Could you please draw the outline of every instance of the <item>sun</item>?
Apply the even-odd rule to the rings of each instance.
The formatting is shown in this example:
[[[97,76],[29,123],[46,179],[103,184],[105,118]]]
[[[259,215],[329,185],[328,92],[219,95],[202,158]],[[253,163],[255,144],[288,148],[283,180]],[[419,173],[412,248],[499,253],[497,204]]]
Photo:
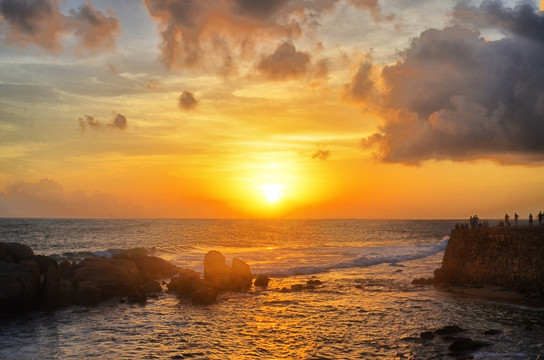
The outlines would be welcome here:
[[[285,187],[284,185],[280,184],[265,184],[260,188],[263,193],[264,197],[268,202],[272,203],[276,203],[281,200],[284,196],[283,191]]]

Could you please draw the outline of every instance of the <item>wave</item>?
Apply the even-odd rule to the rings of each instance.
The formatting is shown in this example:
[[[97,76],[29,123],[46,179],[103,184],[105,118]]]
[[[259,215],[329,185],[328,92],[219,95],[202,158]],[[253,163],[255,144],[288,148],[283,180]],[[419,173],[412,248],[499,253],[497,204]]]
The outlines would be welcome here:
[[[360,268],[383,264],[397,264],[402,262],[424,258],[445,251],[450,237],[444,237],[440,242],[429,244],[420,244],[408,246],[385,246],[372,248],[372,252],[348,260],[344,260],[330,264],[308,265],[291,267],[284,270],[275,271],[272,276],[308,275],[326,272],[337,269]],[[371,250],[368,248],[362,248],[361,250]]]

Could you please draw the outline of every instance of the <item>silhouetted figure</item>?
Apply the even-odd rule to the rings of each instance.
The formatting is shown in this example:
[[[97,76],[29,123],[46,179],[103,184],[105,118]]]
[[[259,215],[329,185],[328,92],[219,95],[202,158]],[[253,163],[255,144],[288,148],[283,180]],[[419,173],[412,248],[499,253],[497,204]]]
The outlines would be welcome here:
[[[514,219],[515,226],[518,226],[518,222],[519,216],[517,213],[518,212],[515,212]]]
[[[542,225],[543,221],[544,215],[541,210],[538,215],[539,226],[540,225]]]
[[[532,226],[533,224],[533,216],[531,212],[529,215],[529,225]]]
[[[509,217],[509,216],[506,212],[504,217],[505,221],[505,225],[507,226],[510,226]]]
[[[470,216],[469,220],[470,228],[474,228],[473,216]]]

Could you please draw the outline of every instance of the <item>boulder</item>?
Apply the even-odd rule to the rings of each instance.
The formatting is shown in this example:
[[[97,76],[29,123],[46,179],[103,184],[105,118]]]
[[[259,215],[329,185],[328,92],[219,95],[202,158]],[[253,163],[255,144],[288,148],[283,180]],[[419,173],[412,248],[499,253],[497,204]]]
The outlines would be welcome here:
[[[243,261],[235,258],[232,263],[230,270],[230,282],[229,289],[235,291],[246,290],[250,288],[252,284],[253,275],[252,274],[249,266]]]
[[[162,288],[161,284],[157,281],[153,280],[149,280],[141,284],[138,288],[138,293],[143,294],[147,294],[151,293],[162,292]]]
[[[208,305],[216,303],[216,299],[218,294],[217,290],[212,286],[206,282],[202,281],[197,286],[191,294],[191,299],[194,305]]]
[[[105,299],[114,296],[121,296],[134,293],[141,279],[140,274],[136,266],[132,261],[125,259],[117,259],[98,258],[94,259],[85,259],[74,267],[74,275],[72,280],[76,288],[76,297],[80,288],[79,283],[90,283],[100,290],[101,295]],[[88,284],[86,288],[91,288]]]
[[[19,264],[4,262],[0,262],[0,312],[16,312],[28,310],[35,308],[38,293],[39,283],[39,266],[36,262],[29,260],[21,260]]]
[[[425,331],[420,334],[420,338],[426,340],[431,340],[435,338],[435,335],[430,331]]]
[[[173,277],[170,281],[167,286],[168,290],[171,291],[176,292],[179,296],[190,297],[203,280],[200,277],[199,273],[189,269],[180,269],[178,277]]]
[[[61,284],[61,279],[60,274],[56,266],[49,266],[45,272],[45,274],[41,292],[40,308],[44,310],[51,310],[60,306],[59,301],[59,292]]]
[[[485,342],[475,341],[470,338],[456,338],[448,348],[450,351],[454,352],[458,352],[473,351],[485,346],[489,346],[491,344]]]
[[[462,332],[465,332],[466,330],[462,328],[457,325],[447,325],[449,326],[445,326],[439,329],[434,332],[437,335],[450,335]]]
[[[230,271],[230,267],[225,264],[225,259],[223,255],[217,251],[213,250],[208,252],[205,256],[204,261],[204,279],[217,288],[225,291],[228,287]]]
[[[117,257],[121,258],[126,257],[132,261],[136,266],[144,279],[160,279],[170,277],[174,275],[177,271],[177,267],[171,263],[163,259],[157,257],[141,254],[135,253],[137,254],[127,255],[123,254]]]
[[[270,279],[268,276],[264,275],[259,275],[255,280],[254,285],[256,286],[263,287],[267,287],[269,283]]]
[[[33,258],[34,254],[33,250],[29,247],[25,245],[17,243],[6,243],[0,242],[0,261],[13,262],[18,262],[21,260]]]
[[[308,285],[313,286],[318,286],[323,284],[323,282],[317,279],[311,279],[313,280],[309,280],[305,283]]]
[[[107,298],[102,294],[101,289],[94,282],[88,281],[82,281],[78,283],[74,293],[74,297],[73,299],[75,304],[85,306],[89,306],[96,305]]]
[[[58,307],[65,307],[70,305],[73,303],[74,293],[74,287],[71,281],[63,279],[61,279],[58,295],[58,301],[57,303]]]
[[[40,270],[40,274],[45,274],[49,267],[53,267],[58,268],[58,264],[57,263],[53,258],[49,256],[40,255],[36,255],[30,258],[30,259],[38,263],[39,265]]]

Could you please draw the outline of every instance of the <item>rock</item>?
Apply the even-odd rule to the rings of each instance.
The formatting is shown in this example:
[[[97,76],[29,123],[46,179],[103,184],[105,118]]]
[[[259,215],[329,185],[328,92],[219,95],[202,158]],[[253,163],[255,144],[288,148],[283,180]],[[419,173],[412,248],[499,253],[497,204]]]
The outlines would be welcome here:
[[[258,275],[254,282],[254,286],[265,287],[267,287],[269,283],[270,279],[268,276],[264,275]]]
[[[58,301],[57,303],[58,307],[65,307],[70,305],[73,303],[74,293],[75,290],[73,285],[71,281],[67,280],[61,278],[60,287],[59,286],[58,297]]]
[[[144,305],[147,303],[147,298],[146,294],[140,293],[134,293],[136,294],[132,294],[127,297],[127,302],[131,304],[135,304]]]
[[[61,277],[66,278],[71,278],[73,275],[73,267],[74,267],[72,262],[68,260],[65,260],[59,264],[58,267]]]
[[[225,259],[223,255],[217,251],[213,250],[208,252],[205,256],[204,261],[204,279],[206,280],[215,287],[219,289],[225,290],[228,288],[230,271],[230,267],[225,264]]]
[[[204,282],[200,282],[197,287],[191,294],[191,299],[193,304],[200,305],[208,305],[216,303],[217,293],[216,289]]]
[[[291,291],[298,292],[302,291],[304,288],[305,287],[301,284],[294,284],[296,285],[291,285]]]
[[[435,335],[430,331],[425,331],[420,334],[420,338],[426,340],[430,340],[434,339]]]
[[[483,334],[487,336],[493,335],[497,335],[502,333],[502,331],[497,329],[491,329],[487,330],[485,330],[484,329]]]
[[[74,273],[73,282],[76,287],[76,297],[79,291],[79,283],[84,282],[94,284],[96,288],[100,289],[101,296],[105,299],[114,296],[123,296],[129,294],[134,293],[136,286],[140,281],[140,274],[136,266],[132,261],[124,259],[117,259],[97,258],[95,259],[88,259],[84,260],[75,266]]]
[[[432,278],[418,278],[420,279],[416,279],[412,280],[411,284],[414,285],[431,285],[434,283],[434,279]]]
[[[77,284],[77,287],[74,293],[74,303],[78,305],[87,306],[96,305],[107,298],[103,296],[101,289],[94,282],[88,281],[82,281]]]
[[[455,352],[473,351],[480,348],[485,346],[489,346],[489,343],[481,342],[472,340],[471,338],[456,338],[448,348],[450,351]]]
[[[132,255],[125,255],[123,254],[116,257],[117,258],[122,258],[124,257],[132,260],[140,272],[141,276],[145,279],[152,279],[156,280],[173,276],[177,271],[177,267],[171,263],[163,259],[156,257],[137,253]]]
[[[25,245],[17,243],[4,243],[0,242],[0,261],[13,262],[18,262],[21,260],[33,258],[34,254],[33,250],[29,247]]]
[[[281,293],[287,293],[291,291],[285,287],[282,287],[280,290]]]
[[[154,293],[158,292],[162,292],[162,288],[161,284],[157,281],[152,280],[148,280],[138,287],[138,292],[144,294]]]
[[[188,269],[179,269],[179,276],[171,279],[167,286],[168,290],[171,291],[176,292],[178,295],[186,297],[191,297],[191,294],[202,284],[199,284],[203,281],[198,273],[192,270]]]
[[[44,280],[42,288],[42,293],[41,297],[40,308],[44,310],[52,310],[60,306],[59,301],[59,292],[61,284],[61,279],[60,274],[56,266],[49,265],[45,273]]]
[[[232,263],[230,270],[230,280],[229,289],[235,291],[246,290],[250,288],[252,284],[253,275],[252,274],[249,266],[243,261],[235,258]]]
[[[0,262],[0,312],[18,312],[33,309],[37,304],[37,299],[39,284],[39,265],[35,262],[31,260],[21,260],[19,264],[4,262]]]
[[[57,263],[53,258],[49,256],[40,255],[36,255],[30,258],[30,259],[37,262],[39,265],[40,270],[40,274],[45,274],[49,267],[53,267],[58,268],[58,264]]]
[[[309,280],[305,283],[308,285],[313,286],[318,286],[323,284],[323,282],[317,279],[311,279],[313,280]]]
[[[437,335],[449,335],[458,333],[466,331],[467,330],[463,329],[457,325],[448,325],[450,326],[445,326],[433,332]]]

